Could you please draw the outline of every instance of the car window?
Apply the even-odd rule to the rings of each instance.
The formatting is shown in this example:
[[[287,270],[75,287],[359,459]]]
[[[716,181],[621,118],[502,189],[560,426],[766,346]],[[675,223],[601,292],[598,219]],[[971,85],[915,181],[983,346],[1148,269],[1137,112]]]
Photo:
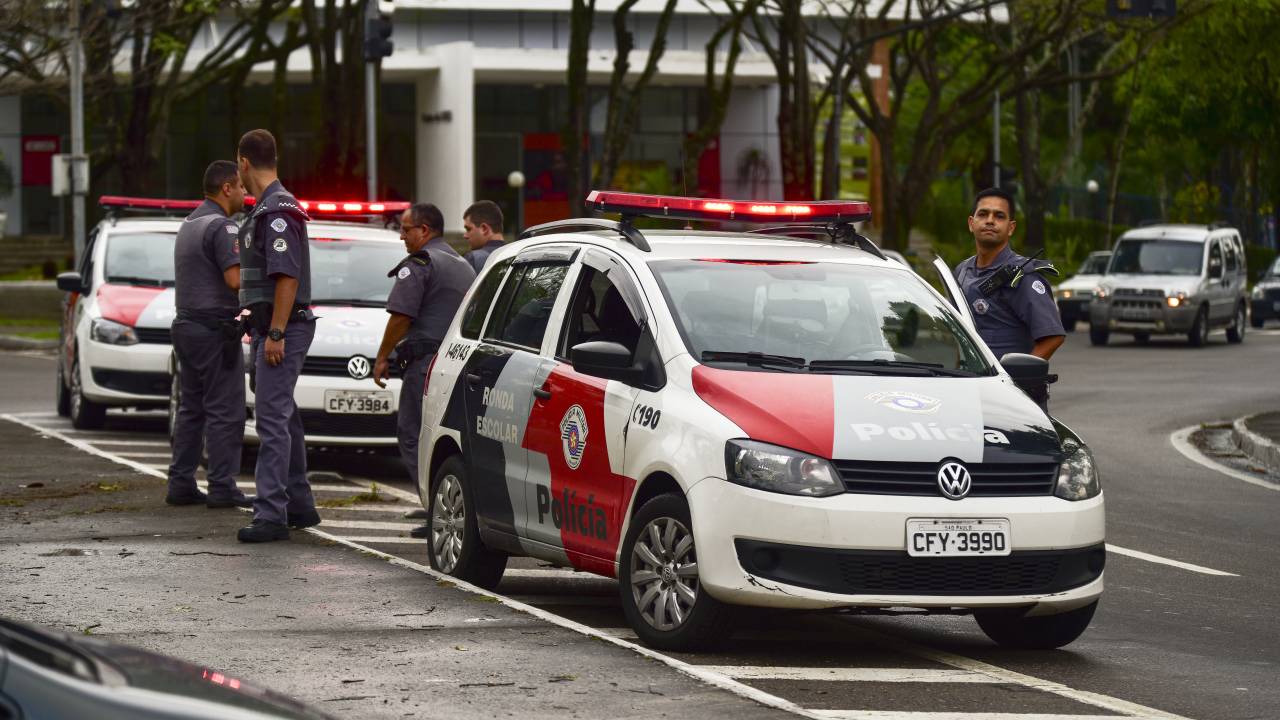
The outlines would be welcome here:
[[[401,244],[376,241],[311,237],[310,242],[310,257],[312,277],[312,303],[385,305],[394,281],[386,274],[404,258],[404,248]]]
[[[540,349],[556,298],[567,274],[569,264],[558,263],[554,264],[526,264],[520,266],[505,287],[485,332],[485,339],[516,345],[534,350]]]
[[[1079,272],[1081,274],[1091,275],[1104,273],[1110,257],[1109,255],[1095,255],[1087,258]]]
[[[1234,238],[1229,238],[1222,242],[1225,250],[1226,266],[1226,270],[1233,273],[1237,271],[1238,267],[1237,253]]]
[[[175,280],[174,267],[174,253],[175,233],[145,232],[110,234],[105,254],[104,275],[106,281],[143,285],[172,286]]]
[[[1220,266],[1223,261],[1221,243],[1217,240],[1213,240],[1211,243],[1209,253],[1209,263],[1210,267],[1216,264]]]
[[[1280,258],[1277,258],[1273,263],[1266,274],[1272,277],[1280,277]]]
[[[1204,245],[1200,243],[1170,240],[1135,238],[1125,238],[1117,244],[1108,270],[1110,274],[1196,275],[1201,273]]]
[[[93,279],[92,275],[94,266],[92,258],[96,249],[96,243],[99,236],[98,229],[96,228],[90,233],[83,252],[79,266],[77,269],[81,277],[81,283],[86,288],[91,286]]]
[[[489,270],[472,296],[465,310],[461,325],[461,336],[471,339],[478,339],[485,319],[493,302],[495,296],[512,262],[510,258],[496,264]]]
[[[593,341],[610,341],[620,343],[634,355],[636,350],[641,332],[640,324],[628,308],[622,292],[610,278],[608,274],[590,266],[584,265],[568,309],[558,353],[559,357],[568,357],[570,349],[581,343]]]

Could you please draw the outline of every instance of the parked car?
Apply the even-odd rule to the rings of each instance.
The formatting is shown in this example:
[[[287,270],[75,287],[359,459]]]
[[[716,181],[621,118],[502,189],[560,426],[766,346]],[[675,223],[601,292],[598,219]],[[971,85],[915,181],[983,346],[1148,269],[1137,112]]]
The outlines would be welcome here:
[[[1113,333],[1131,334],[1137,343],[1144,343],[1153,335],[1185,334],[1192,347],[1207,344],[1211,330],[1224,329],[1229,343],[1243,342],[1249,301],[1246,289],[1247,271],[1243,243],[1236,229],[1215,225],[1154,225],[1131,230],[1118,239],[1104,277],[1099,282],[1090,305],[1090,340],[1093,345],[1105,345]]]
[[[1267,319],[1280,319],[1280,258],[1277,258],[1270,268],[1254,287],[1251,293],[1251,323],[1254,328],[1261,328]]]
[[[1028,354],[996,358],[980,339],[949,267],[935,263],[943,293],[854,233],[849,223],[867,219],[869,208],[862,202],[758,203],[595,192],[587,200],[594,211],[623,213],[623,222],[583,218],[537,226],[494,255],[463,303],[428,374],[417,490],[430,515],[429,562],[438,570],[486,587],[499,583],[509,556],[528,556],[617,579],[626,620],[644,642],[665,649],[691,649],[725,637],[735,629],[729,607],[919,609],[928,612],[970,611],[993,641],[1016,647],[1059,647],[1086,630],[1104,586],[1104,499],[1094,458],[1079,436],[1041,410],[1019,385],[1046,381],[1049,363]],[[765,234],[636,230],[630,219],[645,212],[670,217],[776,222],[779,214],[817,225],[833,222],[842,243]]]
[[[1076,274],[1060,283],[1055,290],[1055,296],[1064,328],[1069,332],[1073,331],[1077,322],[1082,320],[1087,321],[1089,317],[1089,307],[1093,292],[1104,273],[1112,253],[1108,250],[1089,253]]]

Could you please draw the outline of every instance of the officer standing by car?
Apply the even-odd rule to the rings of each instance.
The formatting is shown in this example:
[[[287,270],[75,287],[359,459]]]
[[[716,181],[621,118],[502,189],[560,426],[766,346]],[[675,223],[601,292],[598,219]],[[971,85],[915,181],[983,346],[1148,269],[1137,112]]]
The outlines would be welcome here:
[[[174,252],[176,318],[172,325],[173,348],[178,361],[180,390],[174,425],[172,459],[169,469],[166,503],[173,505],[205,504],[210,508],[250,507],[254,499],[238,490],[235,478],[239,470],[245,418],[244,366],[241,348],[242,326],[237,317],[239,310],[236,293],[240,285],[240,258],[238,248],[238,226],[228,217],[242,210],[245,190],[234,162],[219,159],[208,166],[203,177],[204,200],[184,221],[177,234]],[[208,449],[208,495],[196,487],[195,472],[200,459],[202,445]]]
[[[1058,275],[1057,271],[1050,263],[1017,255],[1008,245],[1016,228],[1014,199],[1011,194],[999,188],[990,188],[977,193],[973,213],[968,219],[968,227],[974,237],[976,254],[962,262],[955,270],[956,279],[970,307],[978,333],[997,357],[1010,353],[1028,353],[1048,361],[1065,340],[1065,333],[1046,274]],[[1042,392],[1033,392],[1034,398],[1042,407],[1047,407],[1048,393],[1046,384]]]
[[[418,447],[426,371],[476,274],[470,263],[459,255],[443,238],[443,214],[434,204],[415,203],[401,215],[401,238],[409,254],[387,274],[395,280],[387,301],[387,310],[390,315],[372,374],[375,383],[382,388],[390,372],[390,357],[393,349],[402,374],[398,411],[397,432],[400,454],[411,479],[416,485],[418,478]],[[423,537],[423,527],[410,532],[416,537]]]
[[[504,245],[503,228],[504,221],[502,211],[496,203],[488,200],[481,200],[468,207],[463,216],[464,238],[471,249],[464,257],[479,276],[492,252]]]
[[[242,270],[239,305],[250,312],[248,319],[253,335],[255,417],[260,446],[255,473],[257,493],[252,524],[239,530],[238,539],[243,542],[267,542],[289,538],[288,528],[299,529],[319,524],[314,497],[306,476],[306,453],[304,429],[294,397],[295,386],[315,331],[315,317],[309,308],[311,297],[311,274],[306,212],[278,180],[276,141],[267,130],[249,130],[239,141],[237,162],[246,187],[256,198],[255,206],[239,233]]]

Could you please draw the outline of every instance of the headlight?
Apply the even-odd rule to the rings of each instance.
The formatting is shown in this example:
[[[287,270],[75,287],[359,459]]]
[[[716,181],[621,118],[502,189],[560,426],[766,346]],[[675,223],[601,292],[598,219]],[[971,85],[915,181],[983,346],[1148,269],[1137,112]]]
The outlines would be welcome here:
[[[1107,299],[1108,295],[1107,289],[1103,287],[1095,287],[1092,292],[1092,296],[1094,300],[1104,301]]]
[[[1073,291],[1069,289],[1064,289],[1059,291],[1059,297],[1062,299],[1070,299],[1073,295]]]
[[[1169,295],[1165,300],[1170,308],[1176,308],[1185,303],[1186,297],[1185,292],[1176,292],[1178,293]]]
[[[1055,492],[1057,497],[1072,501],[1084,500],[1097,496],[1101,491],[1100,480],[1094,460],[1089,450],[1081,443],[1073,439],[1069,439],[1063,444],[1066,456],[1059,470]]]
[[[133,345],[139,342],[133,327],[114,321],[102,318],[92,320],[90,331],[90,336],[92,340],[104,343],[118,345]]]
[[[749,440],[729,440],[725,449],[727,478],[731,482],[755,489],[786,494],[813,497],[824,497],[842,493],[844,489],[836,471],[828,460],[782,447]]]
[[[1251,292],[1251,297],[1254,299],[1262,299],[1264,296],[1264,289],[1260,286],[1255,286]]]

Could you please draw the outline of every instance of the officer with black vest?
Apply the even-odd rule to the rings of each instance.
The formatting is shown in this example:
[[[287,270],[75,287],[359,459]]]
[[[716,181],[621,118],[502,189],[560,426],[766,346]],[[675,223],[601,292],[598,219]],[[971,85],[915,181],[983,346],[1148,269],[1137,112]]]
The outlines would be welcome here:
[[[401,215],[401,238],[409,254],[388,273],[395,280],[387,302],[387,310],[390,315],[373,371],[373,378],[379,387],[385,387],[385,380],[390,374],[391,354],[393,350],[402,375],[397,424],[397,432],[400,454],[412,481],[418,482],[418,442],[427,369],[476,274],[470,265],[443,238],[443,214],[434,204],[415,203]]]
[[[240,139],[237,159],[245,186],[256,198],[255,206],[239,233],[241,260],[240,306],[249,311],[254,369],[255,419],[260,445],[255,474],[257,492],[252,523],[237,533],[241,542],[265,542],[289,538],[288,528],[302,529],[321,522],[306,474],[306,454],[304,428],[293,392],[315,332],[315,317],[309,308],[311,297],[311,275],[306,213],[277,178],[276,139],[266,130],[252,130]]]
[[[968,219],[968,226],[975,239],[976,254],[962,262],[955,270],[956,279],[971,309],[977,331],[998,359],[1008,353],[1026,353],[1048,360],[1065,341],[1065,332],[1046,275],[1058,276],[1058,271],[1048,262],[1017,255],[1008,245],[1015,228],[1013,196],[1003,189],[991,188],[978,193],[973,213]],[[1047,407],[1048,394],[1047,386],[1033,397],[1042,407]]]
[[[210,508],[250,507],[254,499],[238,490],[235,478],[239,470],[245,418],[244,364],[241,348],[242,329],[236,292],[240,285],[240,262],[237,225],[228,218],[242,209],[245,191],[235,164],[221,159],[209,165],[203,177],[204,201],[185,219],[177,234],[174,252],[176,318],[172,325],[172,343],[178,360],[180,391],[175,419],[166,503],[173,505],[205,504]],[[203,445],[208,451],[208,495],[197,489],[195,475]]]

